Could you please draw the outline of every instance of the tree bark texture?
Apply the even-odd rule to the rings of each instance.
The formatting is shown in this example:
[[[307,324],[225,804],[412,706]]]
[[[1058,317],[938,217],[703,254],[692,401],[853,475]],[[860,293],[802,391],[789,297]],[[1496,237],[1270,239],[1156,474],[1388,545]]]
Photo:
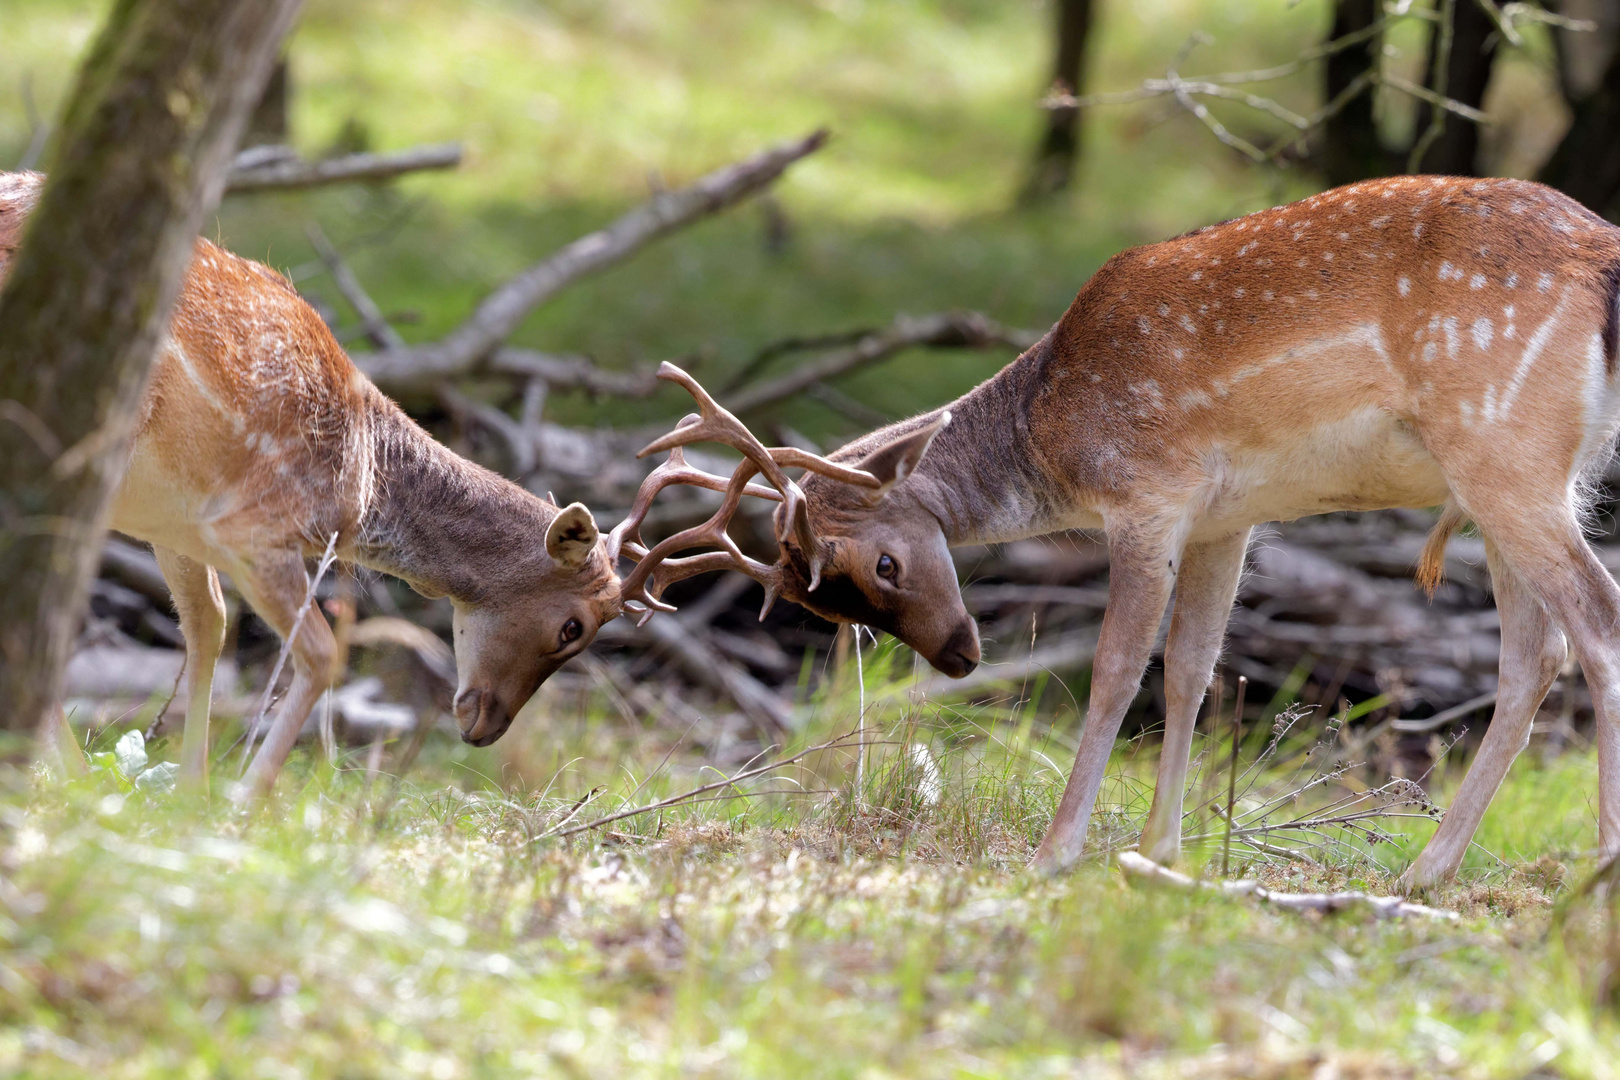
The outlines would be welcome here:
[[[1500,40],[1493,22],[1478,3],[1469,0],[1455,5],[1453,19],[1453,39],[1443,86],[1431,85],[1431,89],[1453,100],[1477,109],[1482,107]],[[1447,116],[1442,133],[1429,147],[1421,162],[1422,172],[1445,175],[1479,175],[1479,125],[1453,114]],[[1420,102],[1415,131],[1422,133],[1431,123],[1432,106]],[[1431,35],[1426,68],[1432,85],[1438,35]]]
[[[1374,95],[1366,90],[1349,101],[1344,108],[1324,124],[1320,161],[1323,175],[1331,187],[1401,171],[1394,156],[1381,144],[1374,111]],[[1361,45],[1347,48],[1328,57],[1324,66],[1324,101],[1333,101],[1368,69],[1379,67],[1384,38],[1380,32]],[[1382,16],[1380,0],[1337,0],[1328,40],[1334,40],[1370,28]]]
[[[1594,87],[1578,86],[1575,80],[1567,77],[1561,80],[1572,114],[1572,124],[1536,178],[1578,200],[1595,212],[1612,217],[1620,207],[1620,134],[1620,49],[1613,49]]]
[[[1081,117],[1079,107],[1046,109],[1045,123],[1025,192],[1026,200],[1044,197],[1066,188],[1071,180],[1080,153]],[[1093,0],[1056,0],[1056,37],[1052,81],[1075,95],[1082,93],[1087,45],[1093,23]]]
[[[122,473],[150,364],[206,214],[219,200],[235,146],[298,7],[298,0],[118,0],[88,56],[58,127],[45,184],[0,291],[0,604],[0,730],[33,731],[55,706],[66,656],[94,572],[111,495]]]

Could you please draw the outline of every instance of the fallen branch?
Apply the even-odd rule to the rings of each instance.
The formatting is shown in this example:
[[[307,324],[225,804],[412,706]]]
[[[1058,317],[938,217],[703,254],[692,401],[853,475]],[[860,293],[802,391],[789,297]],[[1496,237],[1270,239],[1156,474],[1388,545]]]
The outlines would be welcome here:
[[[304,160],[288,147],[257,147],[241,152],[234,161],[227,183],[227,193],[239,193],[304,188],[340,182],[381,180],[411,172],[458,167],[462,159],[462,148],[457,142],[422,146],[398,152],[353,154],[312,162]]]
[[[1434,908],[1392,896],[1375,896],[1359,891],[1332,893],[1288,893],[1273,891],[1253,881],[1219,882],[1200,881],[1166,867],[1136,852],[1127,852],[1117,855],[1118,865],[1128,877],[1156,884],[1187,890],[1209,890],[1232,896],[1250,896],[1261,902],[1289,910],[1335,912],[1361,907],[1368,909],[1380,918],[1397,918],[1409,916],[1424,916],[1437,919],[1455,920],[1459,917],[1455,912]]]
[[[581,389],[590,393],[630,398],[648,397],[661,386],[652,369],[623,372],[610,371],[599,367],[586,357],[577,355],[560,355],[513,347],[502,347],[491,353],[487,365],[489,371],[501,374],[541,379],[552,389]]]
[[[574,281],[615,264],[652,241],[748,197],[775,181],[787,168],[823,145],[828,133],[824,129],[716,171],[688,187],[659,194],[605,228],[578,239],[514,277],[485,299],[468,319],[438,343],[403,348],[355,358],[361,369],[383,388],[394,393],[415,389],[471,369],[512,334],[532,309]]]
[[[786,702],[752,675],[728,659],[698,636],[701,631],[677,618],[659,615],[639,629],[654,645],[667,651],[677,662],[686,676],[698,684],[724,694],[760,729],[762,743],[767,744],[786,737],[793,728],[793,714]]]
[[[306,225],[306,234],[319,257],[326,266],[338,290],[360,318],[367,338],[376,346],[382,348],[404,348],[405,342],[388,322],[381,309],[366,291],[317,223],[311,222]]]
[[[913,346],[964,348],[1010,347],[1022,351],[1036,343],[1041,335],[1005,328],[977,312],[950,312],[916,317],[900,315],[889,327],[864,335],[849,347],[824,355],[776,379],[755,385],[729,396],[725,405],[738,414],[780,401],[826,380],[883,360]]]

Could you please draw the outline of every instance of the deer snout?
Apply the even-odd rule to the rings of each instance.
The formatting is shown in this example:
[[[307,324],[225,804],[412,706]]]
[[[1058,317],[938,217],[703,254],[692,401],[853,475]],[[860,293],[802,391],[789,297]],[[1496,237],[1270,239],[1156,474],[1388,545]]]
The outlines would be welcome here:
[[[951,678],[962,678],[972,672],[980,661],[980,647],[976,622],[969,616],[958,624],[945,644],[931,662],[936,669]]]
[[[493,693],[473,688],[469,688],[459,692],[454,701],[454,712],[463,741],[478,747],[485,747],[498,740],[510,726],[511,717]]]

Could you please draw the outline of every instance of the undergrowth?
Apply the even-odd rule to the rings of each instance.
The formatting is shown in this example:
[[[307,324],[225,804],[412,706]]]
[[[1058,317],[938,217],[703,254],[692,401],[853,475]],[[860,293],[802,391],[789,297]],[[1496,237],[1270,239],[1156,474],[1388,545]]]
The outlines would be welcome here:
[[[595,699],[578,715],[530,710],[502,744],[505,768],[473,770],[490,755],[435,741],[405,781],[365,776],[362,751],[331,764],[318,751],[298,752],[272,803],[256,814],[132,784],[108,761],[82,782],[16,773],[0,806],[0,1068],[28,1076],[652,1076],[1325,1075],[1611,1075],[1620,1039],[1612,1004],[1620,955],[1610,902],[1578,887],[1593,874],[1590,755],[1525,756],[1488,818],[1462,878],[1428,899],[1462,914],[1456,923],[1271,912],[1244,900],[1129,887],[1103,855],[1133,843],[1150,799],[1154,743],[1122,740],[1091,833],[1092,858],[1070,876],[1041,880],[1023,869],[1060,795],[1074,733],[1036,717],[1017,699],[980,706],[908,700],[883,662],[867,663],[865,694],[852,678],[828,680],[794,746],[724,763],[698,733],[636,727]],[[1413,780],[1377,781],[1330,722],[1294,708],[1257,727],[1240,748],[1232,871],[1290,891],[1355,888],[1382,893],[1432,830],[1433,802]],[[1219,873],[1230,737],[1221,725],[1201,738],[1188,790],[1184,865],[1197,875]],[[567,835],[565,831],[662,802],[664,806]],[[786,769],[765,767],[821,745]]]

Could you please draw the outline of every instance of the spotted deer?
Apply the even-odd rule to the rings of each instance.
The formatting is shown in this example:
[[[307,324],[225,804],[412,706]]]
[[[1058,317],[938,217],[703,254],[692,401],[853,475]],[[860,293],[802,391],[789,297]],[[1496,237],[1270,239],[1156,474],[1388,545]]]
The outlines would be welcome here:
[[[1467,519],[1482,533],[1502,627],[1499,696],[1488,732],[1438,831],[1404,878],[1413,887],[1451,877],[1511,762],[1526,744],[1534,714],[1573,645],[1591,689],[1598,723],[1600,847],[1620,852],[1620,591],[1582,536],[1586,472],[1606,461],[1620,416],[1616,382],[1620,231],[1561,194],[1530,182],[1417,176],[1363,182],[1116,255],[1092,277],[1047,336],[999,373],[945,408],[878,430],[829,456],[868,475],[864,482],[816,473],[805,477],[793,529],[779,526],[781,557],[770,567],[712,552],[702,568],[733,564],[826,618],[889,630],[948,675],[964,675],[979,659],[978,637],[957,590],[948,546],[1002,542],[1067,529],[1102,529],[1110,555],[1110,597],[1097,644],[1087,720],[1064,795],[1033,863],[1049,871],[1075,864],[1120,723],[1138,688],[1167,605],[1175,597],[1165,655],[1166,736],[1142,851],[1163,862],[1178,856],[1184,787],[1196,717],[1217,660],[1253,526],[1331,511],[1444,506],[1419,568],[1421,582],[1437,583],[1446,538]]]
[[[620,612],[618,577],[590,512],[581,504],[559,507],[454,454],[431,438],[358,371],[315,312],[279,273],[199,240],[146,390],[129,464],[111,506],[110,527],[151,543],[180,617],[190,687],[181,750],[182,777],[206,791],[211,680],[224,642],[226,613],[216,568],[225,571],[254,610],[286,640],[310,586],[305,560],[322,553],[332,537],[339,558],[402,578],[424,595],[450,597],[459,683],[453,705],[463,740],[484,747],[499,738],[542,681],[590,643],[599,626]],[[290,643],[295,677],[244,780],[246,795],[267,794],[330,675],[336,642],[321,614],[310,610]],[[43,182],[41,173],[0,174],[0,282]]]

